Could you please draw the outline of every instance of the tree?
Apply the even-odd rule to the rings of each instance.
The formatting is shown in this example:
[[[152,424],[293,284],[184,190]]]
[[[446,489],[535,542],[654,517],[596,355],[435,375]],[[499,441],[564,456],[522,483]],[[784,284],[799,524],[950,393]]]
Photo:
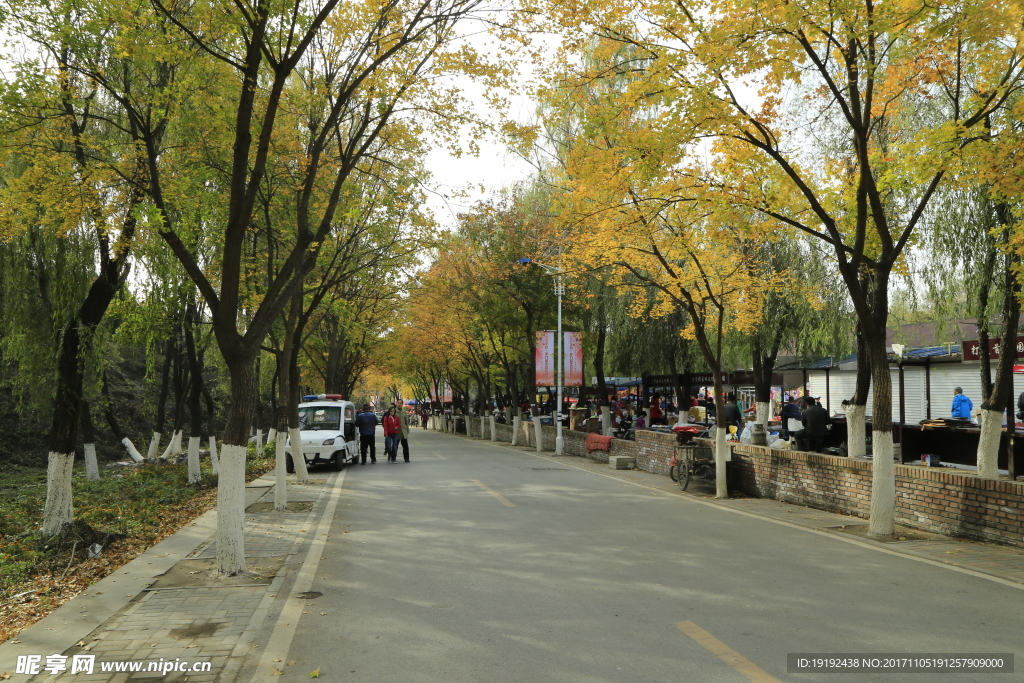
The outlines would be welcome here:
[[[675,105],[665,116],[688,123],[714,141],[706,147],[720,160],[700,181],[727,203],[763,214],[828,246],[848,292],[864,338],[874,386],[874,456],[870,534],[893,534],[895,505],[892,435],[891,384],[885,349],[890,280],[900,269],[906,247],[914,241],[933,196],[966,149],[983,139],[984,120],[1001,109],[1020,87],[1022,77],[1017,9],[975,2],[937,8],[922,3],[886,4],[847,2],[799,6],[734,0],[724,3],[646,3],[640,12],[558,1],[559,16],[574,26],[587,25],[612,42],[628,45],[649,62],[641,66],[647,91],[670,94]],[[920,101],[941,102],[930,117],[920,116]],[[760,90],[752,94],[743,84],[757,81]]]

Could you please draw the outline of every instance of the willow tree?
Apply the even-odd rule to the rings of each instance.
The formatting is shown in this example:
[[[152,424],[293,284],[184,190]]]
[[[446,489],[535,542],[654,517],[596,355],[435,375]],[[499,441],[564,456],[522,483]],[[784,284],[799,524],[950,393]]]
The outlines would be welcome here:
[[[16,79],[5,84],[4,107],[6,155],[22,158],[21,172],[6,183],[2,200],[7,220],[25,230],[89,236],[95,266],[88,284],[55,330],[57,348],[43,533],[58,534],[72,521],[71,475],[80,426],[83,391],[84,354],[129,271],[131,252],[146,214],[148,175],[137,123],[124,115],[114,97],[82,72],[82,54],[88,52],[91,65],[99,65],[120,91],[137,89],[154,98],[167,97],[175,68],[147,54],[136,60],[126,59],[125,47],[96,24],[96,13],[105,15],[109,7],[81,11],[73,4],[53,6],[15,2],[8,5],[4,27],[33,41],[38,51],[15,65]],[[162,107],[144,106],[140,114],[157,122],[163,119]],[[153,36],[135,36],[146,45]],[[159,140],[163,129],[153,132]]]

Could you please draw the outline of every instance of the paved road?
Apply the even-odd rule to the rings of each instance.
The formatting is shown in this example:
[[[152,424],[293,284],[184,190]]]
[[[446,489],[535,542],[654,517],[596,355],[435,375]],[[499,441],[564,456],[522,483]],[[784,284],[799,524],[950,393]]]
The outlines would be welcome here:
[[[413,429],[413,462],[352,467],[346,473],[337,499],[332,526],[310,589],[324,595],[304,601],[297,625],[285,614],[271,620],[279,648],[292,637],[281,681],[304,680],[318,666],[326,680],[443,682],[464,681],[681,681],[739,683],[746,681],[978,681],[1024,680],[1024,659],[1013,674],[938,675],[860,674],[787,674],[788,652],[1024,652],[1024,590],[709,506],[697,499],[660,492],[489,443]]]

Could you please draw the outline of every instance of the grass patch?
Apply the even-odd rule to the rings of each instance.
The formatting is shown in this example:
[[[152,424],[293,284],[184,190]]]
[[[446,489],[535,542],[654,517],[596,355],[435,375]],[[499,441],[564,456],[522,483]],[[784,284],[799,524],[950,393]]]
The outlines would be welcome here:
[[[46,469],[13,466],[6,468],[0,484],[0,643],[30,625],[85,588],[98,581],[214,506],[216,499],[216,476],[211,473],[208,457],[203,459],[203,479],[198,485],[188,485],[186,464],[147,463],[137,467],[103,468],[99,482],[86,479],[84,467],[76,467],[73,479],[74,530],[64,539],[46,539],[40,532],[46,493]],[[246,467],[246,482],[274,468],[273,448],[258,454],[250,447]],[[98,539],[105,546],[100,557],[88,558],[87,547]]]

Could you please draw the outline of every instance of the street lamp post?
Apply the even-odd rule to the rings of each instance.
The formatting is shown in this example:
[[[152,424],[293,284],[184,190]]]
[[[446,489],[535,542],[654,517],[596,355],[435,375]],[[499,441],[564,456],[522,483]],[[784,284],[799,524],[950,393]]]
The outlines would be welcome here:
[[[522,265],[535,265],[544,269],[546,273],[554,277],[554,289],[557,299],[556,378],[557,388],[555,418],[556,433],[555,448],[556,455],[562,455],[564,451],[564,442],[560,412],[563,398],[564,369],[562,320],[562,298],[564,293],[563,278],[564,271],[560,268],[536,262],[529,258],[521,258],[516,262]]]

